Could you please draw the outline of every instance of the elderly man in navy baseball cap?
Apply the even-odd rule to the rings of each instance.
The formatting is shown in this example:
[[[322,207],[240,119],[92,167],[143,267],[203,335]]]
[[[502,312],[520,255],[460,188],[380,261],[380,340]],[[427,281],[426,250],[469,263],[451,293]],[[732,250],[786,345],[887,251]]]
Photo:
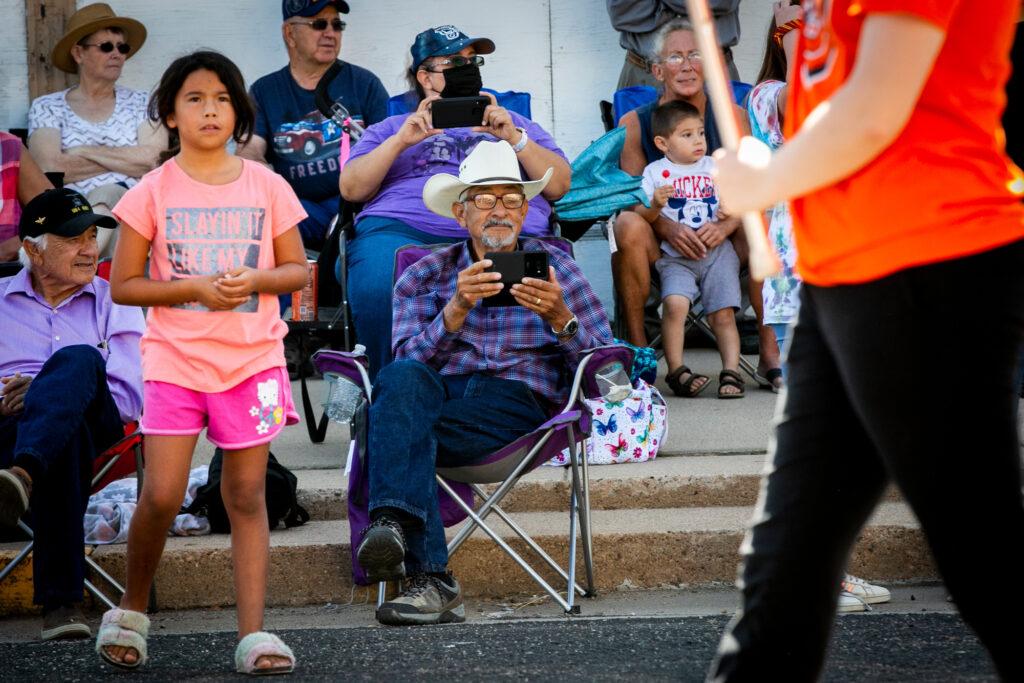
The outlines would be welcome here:
[[[320,81],[326,77],[326,95],[347,112],[352,121],[364,127],[386,118],[388,95],[381,81],[369,70],[339,59],[347,22],[340,17],[350,14],[350,5],[343,0],[282,0],[282,38],[288,54],[288,65],[254,81],[250,92],[258,110],[252,138],[237,151],[240,156],[268,164],[291,185],[308,215],[298,226],[306,247],[314,250],[322,248],[328,225],[339,210],[338,174],[341,145],[347,134],[336,123],[324,117],[316,107],[315,90]]]

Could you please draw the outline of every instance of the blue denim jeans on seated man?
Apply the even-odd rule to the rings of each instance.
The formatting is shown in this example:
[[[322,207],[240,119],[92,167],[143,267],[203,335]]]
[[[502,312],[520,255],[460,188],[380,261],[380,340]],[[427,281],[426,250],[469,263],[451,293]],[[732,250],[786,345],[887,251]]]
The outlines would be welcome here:
[[[369,511],[384,507],[400,509],[422,524],[405,530],[407,549],[405,562],[407,573],[445,572],[448,559],[444,529],[438,507],[435,465],[455,466],[473,463],[535,429],[549,418],[527,385],[521,382],[477,374],[466,376],[443,376],[425,364],[410,360],[398,360],[383,368],[378,375],[369,415],[368,444],[369,482]]]
[[[393,219],[370,216],[359,220],[355,227],[356,236],[347,247],[348,295],[358,342],[364,345],[370,365],[369,371],[372,382],[377,372],[391,361],[392,317],[392,297],[395,253],[400,247],[410,244],[449,244],[458,240],[437,236],[418,230],[407,224]]]
[[[84,577],[83,547],[84,543],[83,519],[91,486],[93,459],[124,435],[124,427],[108,387],[105,362],[97,349],[85,344],[61,348],[49,358],[32,382],[25,396],[24,407],[17,415],[0,417],[0,467],[21,466],[32,476],[31,519],[35,541],[33,553],[34,602],[48,608],[79,602],[83,599]]]

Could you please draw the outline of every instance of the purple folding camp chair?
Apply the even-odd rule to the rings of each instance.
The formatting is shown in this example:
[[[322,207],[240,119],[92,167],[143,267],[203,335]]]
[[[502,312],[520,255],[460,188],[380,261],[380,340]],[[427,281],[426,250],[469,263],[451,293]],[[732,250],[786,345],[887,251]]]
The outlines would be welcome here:
[[[582,398],[596,398],[603,393],[597,376],[627,376],[633,360],[633,351],[623,346],[604,346],[584,352],[574,374],[568,400],[559,412],[535,430],[473,464],[457,467],[437,467],[437,476],[440,511],[446,528],[466,519],[463,526],[447,545],[450,557],[478,527],[486,534],[568,613],[579,614],[576,595],[588,597],[595,595],[592,539],[588,477],[585,442],[591,427],[591,419]],[[500,503],[521,477],[565,450],[570,454],[571,485],[568,503],[569,521],[569,554],[567,566],[563,568],[500,507]],[[368,504],[368,478],[365,471],[366,417],[372,394],[365,357],[356,352],[321,350],[314,357],[314,362],[323,373],[337,373],[362,388],[360,402],[352,418],[349,458],[349,516],[353,573],[355,582],[366,585],[366,578],[354,555],[363,531],[369,525]],[[565,597],[558,591],[496,532],[485,521],[492,512],[502,519],[545,564],[566,582]],[[410,265],[432,251],[449,245],[428,246],[408,245],[396,251],[395,280]],[[586,580],[584,589],[576,581],[577,539],[581,538]],[[563,240],[551,240],[571,255],[571,246]],[[489,495],[480,485],[495,483],[499,484]],[[378,607],[384,599],[385,585],[379,585]],[[473,494],[482,500],[474,510]]]

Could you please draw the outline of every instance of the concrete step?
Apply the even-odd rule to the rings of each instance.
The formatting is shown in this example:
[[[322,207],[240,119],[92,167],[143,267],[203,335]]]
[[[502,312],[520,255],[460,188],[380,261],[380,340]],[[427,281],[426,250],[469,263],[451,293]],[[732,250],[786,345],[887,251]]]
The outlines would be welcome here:
[[[731,584],[736,578],[739,545],[752,511],[750,507],[720,506],[609,510],[593,511],[596,581],[600,592],[622,587],[650,588],[685,585]],[[271,533],[271,564],[268,595],[268,605],[299,605],[373,600],[367,590],[352,586],[348,526],[346,520],[325,520]],[[221,606],[234,604],[229,535],[169,539],[157,578],[158,605],[165,610]],[[883,503],[862,535],[851,561],[851,572],[881,582],[934,579],[936,575],[923,538],[911,513],[902,503]],[[479,530],[452,557],[451,566],[468,596],[491,599],[540,594],[540,589]],[[519,524],[556,559],[564,562],[568,552],[566,514],[554,512],[527,512],[515,516]],[[124,575],[126,546],[99,546],[93,557],[119,581]],[[16,553],[16,545],[0,545],[0,567]],[[25,607],[0,602],[0,615],[24,611]],[[513,535],[497,519],[493,524],[506,539]],[[511,543],[519,552],[525,549],[517,539]],[[555,580],[552,572],[541,571],[550,582]]]
[[[661,457],[651,462],[589,467],[591,507],[597,510],[734,506],[746,506],[755,504],[764,459],[762,455],[750,455]],[[559,511],[566,508],[569,494],[570,470],[558,467],[541,467],[527,474],[507,496],[503,505],[506,510],[524,512]],[[297,470],[300,504],[307,508],[313,519],[322,520],[347,518],[346,483],[341,469]]]
[[[589,467],[592,510],[610,510],[657,508],[739,507],[753,505],[756,501],[765,458],[765,454],[742,455],[667,456],[648,462]],[[541,467],[527,474],[507,495],[502,507],[509,511],[526,512],[556,512],[566,509],[570,485],[570,470],[558,467]],[[300,502],[316,520],[347,519],[346,486],[341,469],[297,470]],[[894,490],[888,499],[898,500]]]

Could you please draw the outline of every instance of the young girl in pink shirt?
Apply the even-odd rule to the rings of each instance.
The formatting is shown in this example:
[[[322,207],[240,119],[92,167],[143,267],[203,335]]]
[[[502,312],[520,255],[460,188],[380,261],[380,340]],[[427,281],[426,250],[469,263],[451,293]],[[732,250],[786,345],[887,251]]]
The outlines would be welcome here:
[[[244,673],[287,673],[294,667],[294,654],[276,636],[261,631],[269,560],[269,534],[264,490],[269,444],[284,426],[298,421],[291,399],[282,341],[287,329],[279,314],[278,295],[299,289],[307,279],[306,259],[297,225],[306,215],[286,182],[267,168],[228,153],[226,146],[230,137],[240,144],[250,137],[255,117],[237,66],[216,52],[197,52],[178,59],[167,69],[150,103],[150,114],[180,138],[180,151],[127,192],[114,210],[123,227],[111,269],[111,293],[117,303],[149,307],[147,329],[142,339],[145,414],[142,419],[147,464],[143,490],[128,534],[127,587],[119,607],[104,614],[96,649],[109,664],[130,669],[145,664],[149,621],[143,613],[168,530],[184,496],[192,455],[200,432],[225,451],[221,491],[232,527],[232,550],[240,641],[235,656],[237,670]]]

